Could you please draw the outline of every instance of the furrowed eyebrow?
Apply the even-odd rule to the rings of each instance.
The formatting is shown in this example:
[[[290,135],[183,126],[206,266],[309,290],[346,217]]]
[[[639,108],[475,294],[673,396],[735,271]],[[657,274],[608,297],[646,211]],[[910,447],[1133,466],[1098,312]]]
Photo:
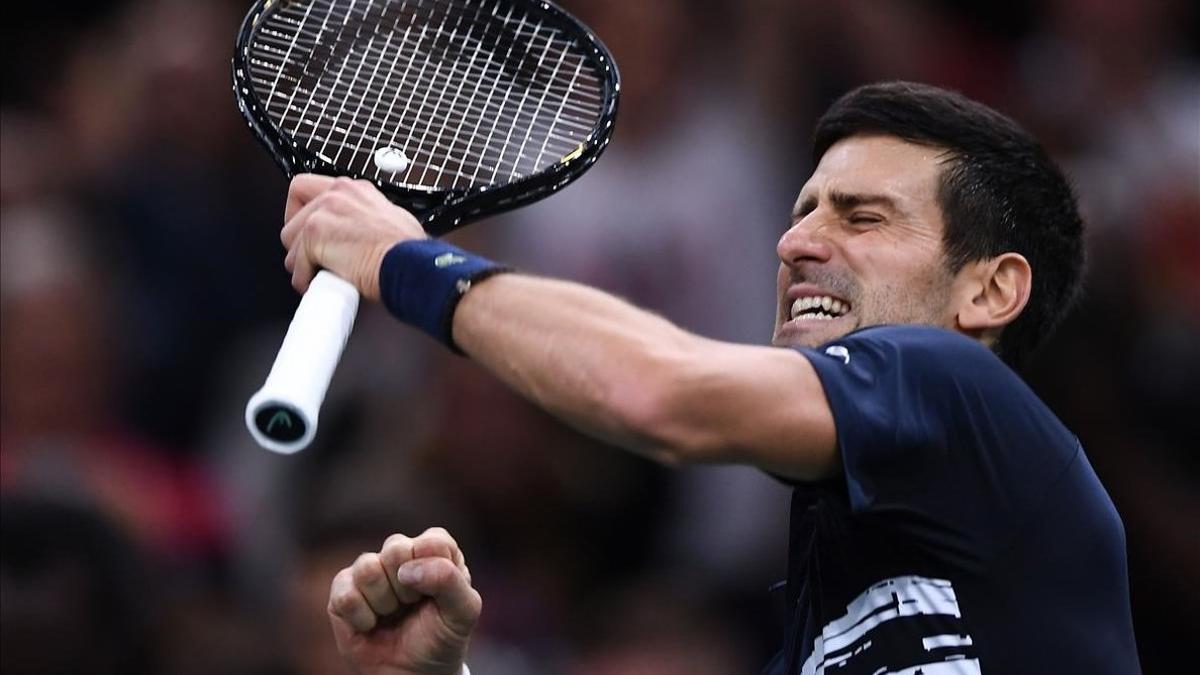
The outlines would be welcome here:
[[[850,193],[835,190],[828,193],[828,199],[837,210],[846,211],[860,206],[871,205],[881,206],[893,211],[897,210],[895,201],[887,195],[870,193]],[[794,209],[792,215],[793,219],[802,218],[816,209],[819,201],[813,196],[808,196],[799,202]]]
[[[828,198],[838,210],[847,210],[866,205],[878,205],[893,210],[897,209],[894,200],[890,197],[882,194],[860,193],[850,193],[835,191],[831,191]]]

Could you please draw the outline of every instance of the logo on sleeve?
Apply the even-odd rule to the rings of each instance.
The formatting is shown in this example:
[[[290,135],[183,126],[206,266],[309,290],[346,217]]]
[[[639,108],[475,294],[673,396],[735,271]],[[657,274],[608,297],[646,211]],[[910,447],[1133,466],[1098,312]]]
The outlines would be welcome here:
[[[458,255],[452,252],[447,252],[438,256],[434,259],[434,263],[437,268],[443,268],[461,263],[467,259],[464,256]]]
[[[825,354],[833,357],[842,359],[847,366],[850,362],[850,356],[848,350],[844,346],[838,345],[834,345],[826,348],[825,350]]]

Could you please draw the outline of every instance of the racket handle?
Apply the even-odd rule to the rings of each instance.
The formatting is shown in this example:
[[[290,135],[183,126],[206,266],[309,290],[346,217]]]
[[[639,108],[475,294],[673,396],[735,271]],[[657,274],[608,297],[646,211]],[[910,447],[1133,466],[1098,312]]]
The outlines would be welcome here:
[[[318,272],[303,296],[263,387],[250,398],[245,411],[246,424],[255,441],[264,448],[283,454],[291,454],[306,448],[315,436],[320,408],[354,322],[360,298],[355,286],[325,270]]]

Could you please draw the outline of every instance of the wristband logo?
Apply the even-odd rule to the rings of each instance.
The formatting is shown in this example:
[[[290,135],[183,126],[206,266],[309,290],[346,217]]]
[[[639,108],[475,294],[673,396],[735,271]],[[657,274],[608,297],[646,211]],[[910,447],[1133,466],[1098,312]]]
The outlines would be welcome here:
[[[466,257],[452,252],[447,252],[437,256],[434,260],[435,267],[439,268],[444,268],[461,263],[466,261]]]

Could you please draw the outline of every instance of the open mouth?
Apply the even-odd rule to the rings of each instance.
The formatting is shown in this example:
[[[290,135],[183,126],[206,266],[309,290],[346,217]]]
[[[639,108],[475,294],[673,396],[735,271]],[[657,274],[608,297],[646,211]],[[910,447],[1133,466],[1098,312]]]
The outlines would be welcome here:
[[[831,320],[847,314],[852,309],[848,302],[826,295],[814,295],[797,298],[791,306],[790,315],[790,320]]]

